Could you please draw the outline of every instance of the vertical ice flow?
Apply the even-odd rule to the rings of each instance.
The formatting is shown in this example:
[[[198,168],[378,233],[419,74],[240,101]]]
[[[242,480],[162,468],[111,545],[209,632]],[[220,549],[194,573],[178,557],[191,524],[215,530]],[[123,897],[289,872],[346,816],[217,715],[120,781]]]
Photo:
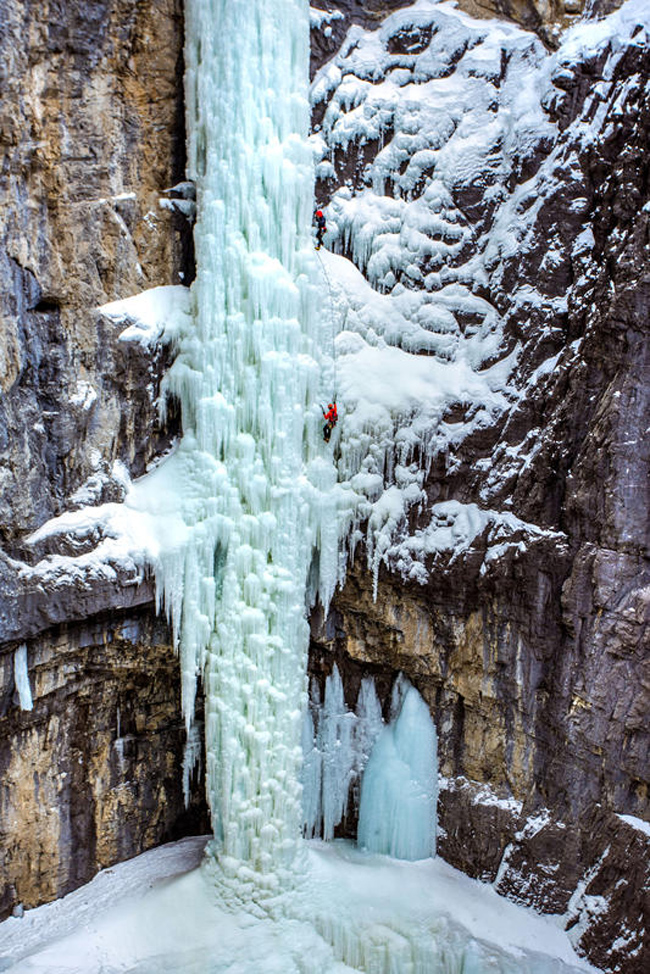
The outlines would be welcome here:
[[[171,619],[181,656],[184,708],[190,733],[198,672],[203,674],[206,701],[205,728],[208,792],[215,836],[213,847],[221,872],[238,895],[256,900],[290,886],[299,862],[301,727],[308,635],[305,596],[314,550],[320,549],[316,582],[326,602],[336,582],[337,518],[332,509],[336,477],[330,454],[320,436],[320,328],[312,282],[318,280],[310,234],[313,179],[308,103],[309,16],[307,0],[283,0],[252,4],[245,0],[188,0],[186,7],[186,93],[188,132],[188,171],[197,184],[196,280],[192,287],[193,327],[179,342],[178,356],[167,378],[167,389],[181,399],[184,437],[167,466],[164,484],[181,499],[183,525],[175,543],[163,543],[156,567],[159,598]]]
[[[313,682],[310,707],[307,711],[303,731],[304,764],[303,769],[303,796],[304,830],[308,838],[316,836],[329,840],[334,837],[336,829],[348,816],[350,799],[358,805],[360,786],[366,764],[383,726],[382,714],[373,679],[366,676],[361,683],[355,711],[348,709],[344,696],[343,684],[337,666],[334,665],[332,672],[327,678],[322,703],[317,682]]]
[[[373,852],[388,854],[396,858],[415,860],[434,856],[436,851],[437,741],[435,729],[427,706],[415,688],[404,681],[394,703],[395,715],[389,726],[383,730],[374,747],[362,781],[358,831],[358,844]]]
[[[326,681],[322,700],[317,682],[313,681],[310,707],[306,714],[303,729],[303,786],[304,830],[307,837],[320,836],[326,840],[333,839],[337,829],[348,817],[350,800],[359,807],[358,844],[368,850],[404,859],[422,859],[435,855],[437,820],[437,737],[428,707],[416,689],[400,674],[394,684],[391,696],[389,725],[384,726],[381,707],[372,676],[362,680],[354,712],[348,708],[338,668],[335,664]]]
[[[27,645],[23,643],[15,650],[14,657],[14,680],[19,699],[20,706],[22,710],[28,711],[33,709],[33,703],[28,671],[27,650]]]

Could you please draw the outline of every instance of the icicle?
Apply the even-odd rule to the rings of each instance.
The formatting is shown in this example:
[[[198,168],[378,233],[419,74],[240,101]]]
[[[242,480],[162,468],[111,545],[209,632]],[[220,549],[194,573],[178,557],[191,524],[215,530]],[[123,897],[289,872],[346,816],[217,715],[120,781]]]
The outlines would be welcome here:
[[[304,833],[308,839],[321,835],[322,823],[322,754],[316,742],[318,725],[314,720],[320,721],[320,698],[318,684],[313,679],[311,696],[312,704],[305,709],[302,740],[303,760],[302,776],[303,788],[302,798],[304,822]]]
[[[331,675],[327,678],[323,709],[320,720],[318,739],[323,761],[322,776],[323,837],[327,841],[333,838],[335,828],[342,820],[347,813],[349,792],[354,764],[354,753],[353,749],[355,716],[346,708],[342,683],[338,669],[335,664]]]
[[[203,726],[194,722],[187,733],[184,750],[183,761],[183,787],[184,805],[186,809],[189,807],[190,800],[192,779],[199,776],[201,765],[201,753],[202,749],[201,740],[201,733]]]
[[[344,699],[343,686],[338,668],[335,664],[326,682],[324,699],[321,704],[316,680],[312,682],[312,698],[311,707],[306,716],[303,729],[303,799],[304,831],[308,838],[316,836],[329,840],[333,838],[337,827],[348,815],[350,797],[358,804],[360,780],[376,740],[383,726],[381,708],[372,678],[368,677],[362,681],[355,712],[348,710]]]
[[[116,737],[113,743],[113,746],[118,757],[118,760],[120,771],[123,775],[125,768],[124,739],[121,733],[121,715],[120,706],[118,705],[116,709]]]
[[[324,334],[331,324],[318,316],[317,271],[311,237],[314,156],[308,143],[309,9],[306,0],[285,0],[252,6],[247,0],[188,0],[186,7],[186,91],[189,176],[198,188],[195,239],[197,275],[191,291],[192,322],[177,339],[178,355],[165,380],[163,395],[175,394],[182,407],[184,437],[175,453],[149,478],[150,507],[170,525],[155,562],[157,601],[170,618],[181,661],[183,707],[188,735],[183,775],[186,798],[197,745],[193,719],[197,677],[203,675],[205,695],[206,779],[215,837],[212,849],[233,889],[256,901],[291,883],[300,858],[301,793],[300,764],[308,630],[306,597],[323,588],[329,601],[337,578],[336,472],[319,430]],[[326,548],[314,578],[314,550]]]
[[[33,708],[33,703],[28,671],[27,654],[27,647],[24,642],[15,650],[14,657],[14,680],[19,699],[21,709],[25,711],[31,711]]]
[[[381,707],[376,691],[374,679],[367,677],[362,680],[358,697],[356,710],[357,720],[355,731],[355,772],[360,781],[376,741],[384,726]]]

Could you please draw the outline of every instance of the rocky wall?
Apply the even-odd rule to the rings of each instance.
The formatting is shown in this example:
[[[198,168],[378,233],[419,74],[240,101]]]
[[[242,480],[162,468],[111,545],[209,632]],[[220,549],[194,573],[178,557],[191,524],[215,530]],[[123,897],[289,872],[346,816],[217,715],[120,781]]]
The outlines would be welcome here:
[[[154,619],[151,584],[138,573],[77,571],[58,583],[26,579],[25,568],[46,552],[24,543],[31,530],[66,509],[122,499],[126,477],[141,475],[150,461],[168,448],[180,425],[172,403],[164,425],[159,418],[160,381],[169,359],[167,350],[118,341],[123,326],[98,314],[98,306],[157,285],[189,283],[193,273],[191,227],[170,201],[185,169],[183,77],[183,8],[181,0],[46,0],[42,2],[3,0],[0,4],[0,161],[0,636],[1,682],[0,915],[21,903],[28,907],[60,895],[89,880],[97,870],[177,836],[207,829],[201,783],[187,813],[182,800],[182,767],[185,732],[180,718],[178,668],[165,627]],[[34,701],[33,711],[21,710],[13,671],[15,650],[25,644]],[[80,555],[98,541],[89,538],[57,555]]]
[[[475,18],[496,18],[510,20],[536,32],[549,47],[555,47],[561,30],[573,22],[584,11],[596,14],[606,13],[620,5],[621,0],[574,0],[459,0],[458,7]],[[393,11],[410,5],[412,0],[316,0],[311,5],[314,11],[321,11],[330,17],[323,21],[316,15],[312,37],[312,54],[311,65],[312,75],[338,51],[350,26],[356,24],[375,30],[387,15]]]
[[[549,601],[559,598],[561,576],[553,550],[541,550],[500,576],[482,580],[478,570],[482,557],[479,551],[434,580],[425,590],[383,575],[374,601],[371,575],[357,564],[325,619],[318,611],[312,618],[311,673],[322,681],[336,663],[343,680],[348,706],[354,708],[362,676],[373,675],[386,714],[396,673],[405,673],[428,702],[437,727],[440,780],[438,853],[448,862],[514,900],[544,912],[559,914],[578,949],[600,968],[642,974],[647,960],[648,943],[645,931],[646,892],[650,881],[650,833],[642,828],[648,819],[646,787],[638,788],[639,775],[647,775],[647,753],[641,745],[634,762],[619,760],[620,749],[629,738],[622,686],[617,718],[605,707],[599,712],[600,734],[577,738],[573,726],[583,709],[591,709],[586,693],[561,686],[567,672],[557,661],[572,650],[550,624]],[[358,810],[352,807],[339,834],[354,836]],[[567,711],[548,720],[547,700],[565,700]],[[634,687],[632,710],[644,710],[643,687]],[[614,694],[616,671],[607,671]],[[581,681],[595,676],[582,668]]]
[[[511,174],[500,185],[501,199],[525,185],[538,187],[512,221],[520,243],[512,257],[486,259],[480,292],[506,323],[500,356],[517,350],[516,384],[522,391],[509,411],[432,459],[425,486],[429,504],[451,501],[515,514],[542,529],[535,542],[521,536],[491,550],[486,531],[467,546],[429,556],[422,585],[401,578],[399,558],[386,558],[373,599],[373,575],[361,551],[326,620],[318,614],[312,619],[312,670],[323,675],[336,660],[352,707],[363,671],[379,674],[384,693],[398,670],[407,674],[430,705],[439,733],[441,856],[470,874],[494,884],[499,892],[544,912],[559,913],[578,948],[602,969],[642,974],[650,962],[647,928],[649,839],[650,573],[647,512],[650,502],[648,312],[650,308],[648,170],[650,48],[641,26],[620,49],[615,41],[578,64],[562,64],[543,108],[557,128],[556,142],[528,146],[527,157],[502,159]],[[374,156],[383,150],[383,177],[390,186],[385,147],[395,135],[387,121],[385,139],[353,141],[331,155],[334,175],[316,189],[325,201],[343,184],[351,194],[372,191]],[[453,199],[473,233],[473,251],[489,237],[494,211],[480,201],[492,178],[487,172],[479,185],[453,187]],[[413,536],[429,522],[426,504],[402,530]],[[400,36],[400,42],[427,45],[415,29]],[[515,296],[527,290],[540,298],[518,307]],[[461,406],[443,420],[455,425],[465,419]],[[320,123],[326,104],[316,103],[313,118]],[[599,124],[592,135],[584,135],[596,116]],[[329,245],[349,255],[343,240]]]
[[[160,364],[154,365],[149,383],[136,382],[116,344],[118,328],[99,324],[97,306],[159,284],[179,283],[191,273],[191,249],[184,219],[158,202],[184,176],[183,25],[181,0],[156,0],[135,4],[125,0],[70,0],[22,3],[3,0],[0,21],[0,66],[3,97],[0,112],[0,190],[4,201],[0,216],[0,390],[0,538],[7,549],[14,547],[21,535],[59,512],[76,489],[91,477],[103,474],[109,480],[113,462],[118,458],[139,473],[162,445],[155,405]]]
[[[170,645],[168,629],[147,610],[93,617],[77,625],[61,625],[21,644],[4,644],[0,652],[1,695],[0,700],[0,764],[2,784],[0,791],[0,915],[55,899],[89,881],[101,869],[186,834],[200,834],[209,831],[201,761],[190,778],[190,800],[186,808],[183,793],[184,724],[180,711],[179,663]],[[26,693],[20,653],[26,653],[30,701]]]

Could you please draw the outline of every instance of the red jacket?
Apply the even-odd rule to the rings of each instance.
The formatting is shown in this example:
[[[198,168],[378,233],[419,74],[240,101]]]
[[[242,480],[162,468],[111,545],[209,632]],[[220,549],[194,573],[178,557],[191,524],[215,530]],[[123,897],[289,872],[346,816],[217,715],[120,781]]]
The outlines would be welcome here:
[[[337,409],[336,403],[329,403],[328,406],[328,411],[324,413],[324,418],[333,424],[336,424],[338,418]]]

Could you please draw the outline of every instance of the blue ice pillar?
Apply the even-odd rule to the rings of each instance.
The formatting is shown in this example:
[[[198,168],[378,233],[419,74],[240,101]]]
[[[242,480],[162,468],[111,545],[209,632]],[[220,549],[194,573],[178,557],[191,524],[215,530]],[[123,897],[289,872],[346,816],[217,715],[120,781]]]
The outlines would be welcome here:
[[[416,689],[407,684],[398,714],[379,736],[371,754],[362,782],[357,843],[368,850],[407,860],[424,859],[435,855],[436,846],[437,762],[437,735],[428,708]]]

